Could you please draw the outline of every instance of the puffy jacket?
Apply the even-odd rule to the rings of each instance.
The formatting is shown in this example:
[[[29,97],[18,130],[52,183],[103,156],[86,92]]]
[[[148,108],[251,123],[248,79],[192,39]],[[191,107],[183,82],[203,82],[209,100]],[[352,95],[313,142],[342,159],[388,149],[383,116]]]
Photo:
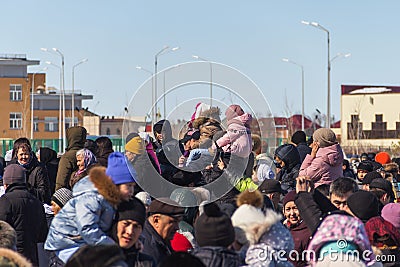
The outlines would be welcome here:
[[[94,167],[91,171],[89,176],[85,177],[75,184],[73,190],[73,198],[69,201],[66,204],[54,218],[51,224],[48,236],[45,245],[45,250],[58,251],[68,248],[79,247],[86,244],[92,245],[105,244],[114,244],[113,240],[104,233],[110,229],[112,224],[115,212],[115,206],[119,203],[120,199],[118,188],[113,184],[110,178],[106,176],[104,167]]]
[[[197,257],[203,262],[206,267],[237,267],[241,265],[241,260],[239,254],[229,249],[221,247],[215,247],[210,246],[206,247],[202,247],[196,248],[193,252],[192,250],[192,255]]]
[[[85,142],[87,133],[85,128],[80,126],[72,127],[67,129],[66,134],[68,146],[65,152],[60,159],[57,175],[56,182],[56,186],[55,190],[65,187],[70,189],[69,184],[69,180],[71,176],[72,172],[77,170],[76,152],[84,147]]]
[[[227,133],[220,138],[216,142],[218,146],[222,148],[225,152],[229,152],[235,155],[243,158],[247,158],[251,152],[252,148],[252,142],[250,129],[249,125],[252,119],[251,114],[247,113],[236,117],[228,122]],[[212,149],[216,149],[215,143]]]
[[[316,157],[313,159],[311,155],[307,155],[301,166],[299,174],[301,176],[309,176],[315,184],[315,188],[322,184],[329,184],[338,178],[343,176],[342,164],[343,162],[343,152],[339,144],[335,144],[324,148],[319,148],[316,154]]]
[[[38,263],[36,248],[37,250],[37,243],[45,242],[47,231],[47,226],[45,214],[42,203],[28,191],[26,184],[12,184],[7,187],[6,192],[0,199],[0,220],[7,222],[14,228],[17,234],[17,248],[18,252],[25,256],[33,263],[37,265]]]
[[[295,189],[296,178],[297,178],[299,174],[300,164],[300,157],[297,149],[294,145],[290,144],[285,144],[278,147],[275,151],[274,155],[280,158],[286,165],[276,174],[276,179],[282,183],[282,188],[289,191]]]

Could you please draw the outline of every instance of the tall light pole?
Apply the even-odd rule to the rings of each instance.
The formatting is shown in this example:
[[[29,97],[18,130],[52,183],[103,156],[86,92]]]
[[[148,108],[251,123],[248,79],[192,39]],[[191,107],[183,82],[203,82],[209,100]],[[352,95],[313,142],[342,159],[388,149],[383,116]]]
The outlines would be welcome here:
[[[351,53],[345,53],[347,54],[339,53],[335,55],[330,61],[331,65],[333,61],[339,58],[344,57],[342,58],[347,58],[351,56]]]
[[[283,58],[282,61],[290,63],[295,65],[301,68],[302,80],[302,131],[304,131],[304,115],[305,117],[304,110],[304,69],[303,65],[297,63],[286,58]]]
[[[65,122],[65,91],[64,66],[64,54],[57,48],[52,48],[52,50],[50,50],[46,48],[41,48],[42,51],[53,53],[50,51],[52,51],[56,54],[58,54],[61,58],[61,85],[62,105],[62,115],[63,117],[59,119],[62,119],[62,136],[63,142],[62,151],[65,152],[66,142]]]
[[[148,73],[152,76],[152,95],[151,112],[151,123],[154,124],[155,122],[153,121],[154,117],[154,110],[153,106],[155,101],[154,100],[154,73],[149,70],[144,68],[140,66],[136,66],[136,69],[141,70]]]
[[[62,150],[61,139],[62,141],[62,92],[61,94],[62,74],[61,67],[49,61],[44,62],[49,65],[51,65],[59,69],[60,71],[60,86],[59,103],[59,151],[57,152],[61,152]]]
[[[204,61],[209,62],[210,68],[210,105],[212,108],[212,97],[213,93],[212,82],[212,63],[208,60],[201,57],[197,55],[195,55],[191,56],[196,59]]]
[[[75,103],[74,98],[75,100],[74,93],[75,95],[74,88],[74,72],[76,67],[88,61],[88,59],[86,58],[84,59],[83,59],[79,62],[73,66],[72,71],[72,94],[71,113],[72,111],[71,120],[71,125],[73,126],[75,125],[74,120]]]
[[[32,74],[32,78],[31,93],[31,140],[33,140],[34,136],[34,114],[33,116],[34,110],[34,102],[35,80],[35,75],[39,73],[40,72],[45,71],[49,68],[45,67],[40,70],[39,70]]]
[[[154,68],[154,97],[155,99],[153,101],[155,112],[152,114],[156,116],[155,117],[153,123],[154,124],[157,120],[157,102],[156,104],[157,98],[157,94],[158,96],[157,89],[157,75],[158,61],[158,57],[167,53],[176,51],[181,48],[179,47],[175,47],[170,49],[170,47],[169,46],[165,46],[155,55]]]
[[[324,27],[318,23],[316,22],[301,21],[301,23],[307,25],[312,26],[327,33],[327,65],[328,63],[327,70],[327,124],[327,128],[331,128],[331,118],[330,99],[330,72],[331,68],[330,51],[330,34],[328,30]]]

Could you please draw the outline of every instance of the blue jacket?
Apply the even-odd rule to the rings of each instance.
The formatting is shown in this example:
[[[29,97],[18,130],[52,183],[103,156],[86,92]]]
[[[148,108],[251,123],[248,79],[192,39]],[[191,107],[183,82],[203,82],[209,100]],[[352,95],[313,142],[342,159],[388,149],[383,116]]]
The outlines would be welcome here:
[[[86,244],[92,245],[105,244],[114,244],[115,242],[104,233],[111,227],[115,213],[115,208],[119,201],[119,194],[118,189],[112,182],[110,178],[106,176],[104,167],[96,167],[91,170],[90,175],[83,178],[73,187],[73,198],[69,201],[66,204],[54,218],[51,224],[45,245],[45,250],[58,251],[69,248],[80,247]]]

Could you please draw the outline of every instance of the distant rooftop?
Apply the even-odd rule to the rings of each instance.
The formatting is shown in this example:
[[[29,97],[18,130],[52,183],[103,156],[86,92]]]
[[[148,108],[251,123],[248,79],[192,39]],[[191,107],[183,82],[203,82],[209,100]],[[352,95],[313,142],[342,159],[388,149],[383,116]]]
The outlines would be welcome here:
[[[400,86],[394,86],[390,85],[386,86],[376,85],[342,85],[341,87],[342,95],[346,95],[367,94],[381,94],[400,93]]]
[[[30,65],[39,65],[41,61],[37,60],[28,60],[26,54],[0,54],[0,65],[23,65],[27,66]]]
[[[0,59],[22,59],[26,60],[26,54],[0,54]]]

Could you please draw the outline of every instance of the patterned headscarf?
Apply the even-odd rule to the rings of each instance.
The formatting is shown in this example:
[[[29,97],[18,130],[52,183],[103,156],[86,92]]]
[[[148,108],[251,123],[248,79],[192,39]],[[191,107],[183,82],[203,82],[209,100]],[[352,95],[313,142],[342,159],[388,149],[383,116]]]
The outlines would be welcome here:
[[[97,160],[94,154],[88,149],[84,148],[85,149],[80,150],[76,153],[77,155],[82,154],[82,150],[83,152],[84,160],[84,164],[85,168],[82,170],[78,170],[75,175],[78,175],[85,171],[91,165],[97,163]]]

